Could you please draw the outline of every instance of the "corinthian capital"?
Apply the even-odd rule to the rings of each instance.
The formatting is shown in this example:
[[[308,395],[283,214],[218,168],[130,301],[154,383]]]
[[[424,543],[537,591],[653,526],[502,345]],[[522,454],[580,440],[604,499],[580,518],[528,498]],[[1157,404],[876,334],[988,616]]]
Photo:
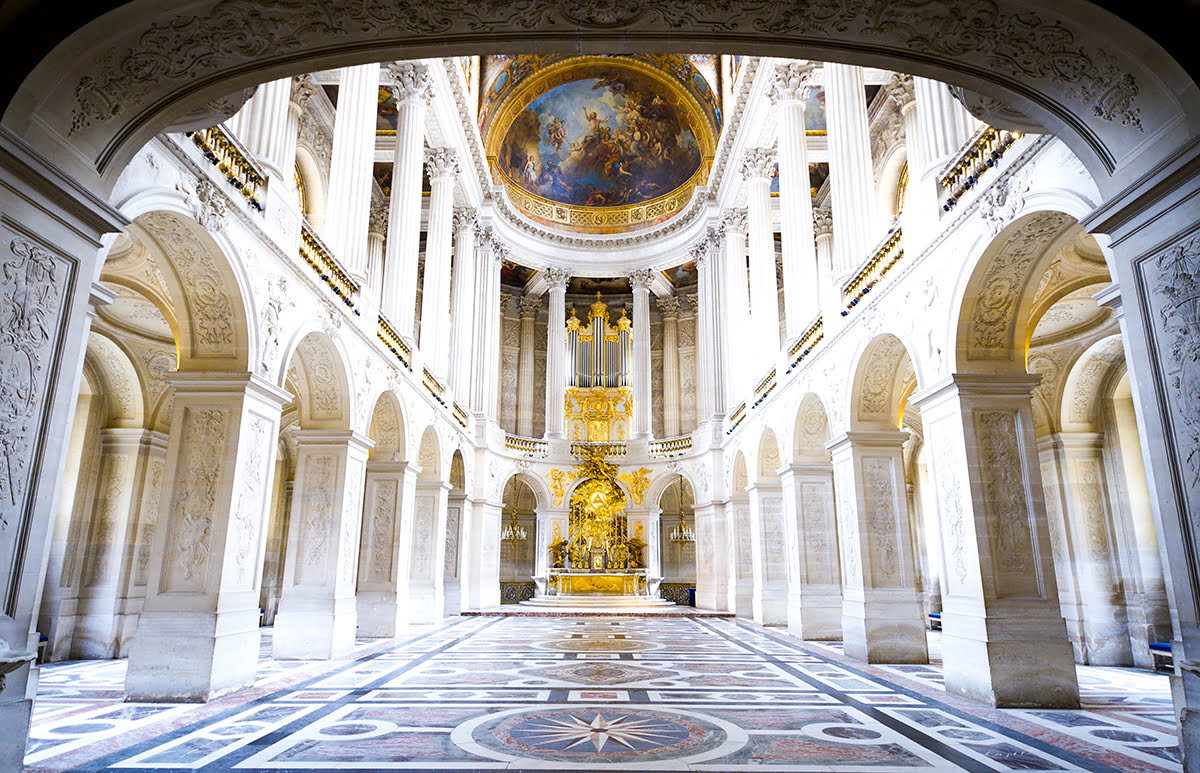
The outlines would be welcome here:
[[[317,88],[309,75],[295,76],[291,82],[290,101],[303,111],[308,102],[315,93]]]
[[[833,224],[832,213],[828,208],[813,209],[814,232],[816,236],[828,235],[832,235],[833,229]]]
[[[663,316],[677,316],[680,309],[680,298],[677,296],[669,296],[664,298],[657,298],[656,303],[657,307]]]
[[[802,103],[806,100],[813,83],[817,69],[816,65],[810,62],[790,62],[792,63],[777,65],[773,73],[770,94],[771,102],[776,103],[794,101]]]
[[[431,181],[441,179],[456,177],[459,172],[458,154],[451,148],[431,148],[426,157],[426,164],[429,176]]]
[[[426,66],[412,62],[399,62],[389,66],[387,71],[398,103],[406,101],[420,101],[428,103],[432,96],[432,76]]]
[[[457,232],[470,229],[473,233],[477,230],[478,220],[477,212],[475,209],[466,207],[458,207],[453,209],[453,230]]]
[[[368,232],[377,234],[386,235],[388,224],[388,208],[384,206],[372,207],[369,218]]]
[[[548,285],[552,289],[565,289],[571,276],[570,272],[566,269],[558,267],[546,268],[546,277]]]
[[[911,105],[915,105],[914,83],[911,75],[903,74],[896,74],[889,82],[886,87],[889,97],[902,112]]]
[[[650,269],[638,269],[633,271],[629,272],[628,277],[632,287],[636,290],[641,289],[649,290],[654,277],[654,271]]]
[[[726,232],[734,232],[745,235],[748,231],[748,214],[746,209],[742,208],[726,209],[722,212],[721,223]]]
[[[768,180],[772,177],[777,156],[772,148],[748,148],[743,157],[742,170],[743,176],[747,181],[760,180]]]

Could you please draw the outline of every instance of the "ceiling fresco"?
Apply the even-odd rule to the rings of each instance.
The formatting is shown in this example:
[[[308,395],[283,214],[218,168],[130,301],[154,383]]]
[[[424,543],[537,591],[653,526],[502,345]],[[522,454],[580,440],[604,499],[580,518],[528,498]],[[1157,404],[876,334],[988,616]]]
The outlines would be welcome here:
[[[710,166],[721,115],[709,79],[682,56],[632,57],[569,57],[547,64],[550,56],[512,57],[499,72],[493,72],[485,101],[485,141],[494,173],[508,187],[511,201],[527,215],[572,231],[621,232],[663,221],[680,210]]]

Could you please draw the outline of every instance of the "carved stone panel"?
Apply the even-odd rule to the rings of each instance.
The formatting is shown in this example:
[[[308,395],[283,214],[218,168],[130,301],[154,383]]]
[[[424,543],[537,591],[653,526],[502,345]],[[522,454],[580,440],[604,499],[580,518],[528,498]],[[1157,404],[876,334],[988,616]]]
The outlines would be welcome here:
[[[225,410],[214,408],[198,408],[187,406],[184,410],[175,485],[169,513],[169,535],[165,553],[161,592],[205,592],[217,500],[224,471],[227,426],[230,414]]]
[[[839,582],[835,557],[834,532],[835,528],[831,484],[827,482],[805,482],[800,484],[802,541],[806,565],[806,575],[803,582],[815,584],[835,584]]]
[[[394,479],[381,479],[373,482],[369,494],[370,509],[369,513],[370,523],[369,529],[370,543],[367,547],[370,552],[368,576],[370,580],[381,582],[393,582],[393,550],[396,507],[399,482]]]
[[[268,463],[271,451],[270,445],[275,442],[273,422],[260,416],[251,416],[249,423],[250,427],[242,442],[246,445],[246,461],[233,512],[232,534],[229,547],[234,553],[234,565],[235,581],[239,587],[254,589],[257,585],[260,575],[257,564],[261,526],[265,522],[267,505],[266,496],[270,479]]]
[[[423,582],[432,581],[434,548],[433,544],[437,497],[429,494],[423,494],[416,497],[414,530],[412,540],[412,579]]]
[[[359,515],[362,511],[363,462],[357,459],[352,459],[347,462],[347,470],[343,494],[341,521],[340,556],[338,578],[343,583],[354,583],[357,568],[357,559],[359,543],[359,529],[360,519]]]
[[[896,511],[896,486],[894,478],[895,462],[891,457],[864,457],[862,461],[862,477],[865,512],[865,525],[868,531],[871,554],[871,580],[873,588],[896,587],[902,585],[901,556],[898,529],[898,515]]]
[[[1037,555],[1026,484],[1027,474],[1021,457],[1018,413],[1014,410],[974,410],[973,418],[979,451],[979,469],[994,578],[995,591],[998,598],[1014,596],[1037,596],[1041,594]]]
[[[446,543],[444,558],[444,577],[447,582],[458,577],[458,573],[460,530],[462,507],[456,504],[447,508]]]
[[[303,481],[302,508],[298,519],[301,530],[295,576],[295,584],[314,583],[323,583],[325,579],[325,563],[330,547],[333,516],[335,475],[337,467],[337,458],[329,455],[308,456],[303,478],[297,478]]]

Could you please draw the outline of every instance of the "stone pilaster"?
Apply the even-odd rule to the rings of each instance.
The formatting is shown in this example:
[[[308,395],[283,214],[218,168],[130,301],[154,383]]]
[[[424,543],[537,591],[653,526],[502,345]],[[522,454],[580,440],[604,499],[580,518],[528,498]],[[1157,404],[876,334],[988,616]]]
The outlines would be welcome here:
[[[151,556],[145,603],[129,661],[124,691],[131,701],[204,701],[254,683],[259,649],[259,589],[270,481],[276,451],[280,411],[291,395],[251,374],[178,373],[169,377],[175,392],[163,492]]]
[[[428,625],[440,622],[445,614],[445,560],[448,483],[434,480],[419,479],[416,485],[413,518],[408,604],[411,623]]]
[[[942,602],[942,644],[947,690],[995,706],[1077,707],[1078,691],[1072,652],[1061,615],[1034,438],[1031,393],[1039,377],[990,375],[982,376],[952,376],[911,400],[921,411],[927,446],[932,450],[931,474],[938,494],[945,572]]]
[[[353,646],[357,624],[355,593],[358,565],[359,533],[363,509],[364,476],[370,440],[354,432],[335,430],[308,430],[297,433],[298,442],[296,483],[290,519],[283,591],[275,623],[272,655],[278,659],[331,659],[347,653]]]
[[[327,208],[325,219],[325,239],[336,257],[356,280],[364,281],[367,268],[367,232],[370,213],[380,66],[376,63],[343,68],[341,72],[335,118]],[[294,161],[294,139],[293,156],[288,167],[288,179],[292,177],[290,169]]]
[[[833,470],[829,464],[787,464],[781,474],[789,572],[787,619],[789,631],[799,638],[811,640],[838,640],[842,638],[842,600],[833,478]]]
[[[395,93],[397,105],[397,128],[388,219],[388,231],[385,246],[383,291],[380,306],[382,311],[397,332],[411,339],[414,335],[422,201],[421,183],[424,154],[424,132],[426,115],[432,94],[432,78],[426,66],[411,61],[390,65],[385,74]]]
[[[775,66],[771,96],[776,108],[778,127],[779,198],[782,245],[783,279],[786,339],[790,341],[800,336],[819,313],[816,253],[811,235],[813,230],[812,196],[806,145],[805,104],[816,70],[816,64],[792,62]]]
[[[782,490],[778,481],[771,480],[754,483],[748,488],[750,512],[751,552],[753,592],[752,608],[755,621],[763,625],[774,626],[786,625],[788,621],[788,558],[785,553],[785,533]]]
[[[369,460],[366,467],[357,590],[357,623],[359,636],[377,638],[392,638],[402,632],[409,621],[408,607],[409,565],[413,536],[413,514],[417,474],[414,465],[398,461]]]
[[[844,651],[848,656],[870,663],[926,663],[928,659],[923,611],[919,599],[904,481],[902,445],[907,433],[891,431],[852,431],[826,444],[832,454],[843,577],[843,611],[842,620]]]
[[[650,346],[649,291],[654,272],[648,269],[639,269],[629,274],[633,295],[633,338],[631,371],[633,391],[633,406],[634,418],[632,435],[636,438],[649,438],[652,433],[651,355]]]

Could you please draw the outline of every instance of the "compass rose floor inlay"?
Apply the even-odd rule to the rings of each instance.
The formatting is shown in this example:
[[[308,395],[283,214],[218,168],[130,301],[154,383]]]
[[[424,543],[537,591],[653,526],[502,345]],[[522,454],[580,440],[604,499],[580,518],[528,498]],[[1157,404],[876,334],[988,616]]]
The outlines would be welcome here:
[[[361,642],[351,657],[330,663],[261,661],[257,686],[206,705],[122,703],[123,661],[56,663],[42,668],[27,770],[448,770],[947,771],[1159,771],[1180,769],[1167,677],[1133,669],[1079,667],[1082,710],[995,710],[945,693],[940,665],[870,666],[843,658],[838,645],[806,643],[741,620],[714,618],[527,618],[469,617],[388,642]]]

